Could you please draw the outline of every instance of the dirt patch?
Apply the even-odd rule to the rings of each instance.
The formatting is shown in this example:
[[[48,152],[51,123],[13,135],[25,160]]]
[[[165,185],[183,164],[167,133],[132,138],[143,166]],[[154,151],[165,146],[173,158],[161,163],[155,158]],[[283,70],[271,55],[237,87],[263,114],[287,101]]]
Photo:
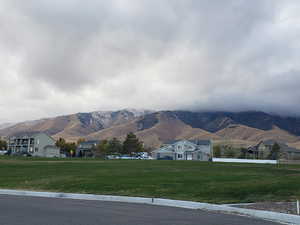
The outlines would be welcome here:
[[[260,203],[256,203],[236,205],[231,205],[234,207],[245,208],[250,209],[261,210],[277,212],[289,214],[293,214],[297,215],[297,209],[296,202],[264,202]]]

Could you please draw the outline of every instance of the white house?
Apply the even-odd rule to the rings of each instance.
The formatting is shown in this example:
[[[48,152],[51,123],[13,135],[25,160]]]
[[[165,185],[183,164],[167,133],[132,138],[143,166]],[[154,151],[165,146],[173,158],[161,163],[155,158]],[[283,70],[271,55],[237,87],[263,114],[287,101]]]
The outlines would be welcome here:
[[[191,160],[208,161],[211,159],[212,145],[211,141],[209,140],[178,140],[164,145],[160,148],[152,152],[152,156],[154,159],[163,160],[163,159],[168,160]]]

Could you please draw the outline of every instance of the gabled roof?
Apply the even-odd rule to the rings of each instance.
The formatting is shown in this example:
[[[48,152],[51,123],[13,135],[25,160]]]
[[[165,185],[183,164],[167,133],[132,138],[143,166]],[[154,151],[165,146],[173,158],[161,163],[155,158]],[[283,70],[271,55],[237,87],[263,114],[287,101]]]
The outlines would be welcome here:
[[[187,140],[197,145],[211,145],[211,140],[201,140],[198,139],[194,140]]]
[[[269,140],[264,140],[260,143],[262,143],[266,145],[274,145],[275,143],[280,144],[285,144],[279,141],[277,141],[273,139],[267,139]]]
[[[171,145],[175,143],[181,141],[179,140],[172,140],[165,142],[162,144],[167,145]]]
[[[37,136],[37,135],[44,134],[50,137],[49,135],[43,132],[36,132],[32,131],[34,132],[20,132],[13,136],[10,136],[10,138],[20,139],[23,138],[33,138]]]
[[[296,153],[300,153],[300,150],[295,148],[290,147],[287,147],[282,149],[284,152]]]
[[[196,145],[211,145],[211,141],[209,140],[200,140],[202,139],[188,140],[183,139],[181,140],[172,140],[164,143],[164,145],[170,145],[175,144],[175,143],[184,141],[192,143]]]

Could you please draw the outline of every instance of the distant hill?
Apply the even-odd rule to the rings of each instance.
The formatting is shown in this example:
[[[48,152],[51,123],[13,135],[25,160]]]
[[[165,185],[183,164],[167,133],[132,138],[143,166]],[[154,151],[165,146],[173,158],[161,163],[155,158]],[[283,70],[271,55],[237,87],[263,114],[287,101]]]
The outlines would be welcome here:
[[[201,112],[179,111],[161,111],[157,112],[146,110],[125,109],[117,111],[100,111],[88,113],[80,113],[33,121],[19,123],[10,126],[6,126],[0,129],[0,136],[8,136],[31,132],[45,132],[57,139],[61,137],[71,141],[75,141],[79,138],[83,137],[87,139],[108,139],[114,137],[123,139],[128,132],[134,132],[148,146],[154,148],[159,146],[164,142],[176,139],[212,139],[218,142],[227,141],[231,141],[240,145],[248,145],[262,140],[273,139],[285,142],[292,146],[300,147],[300,118],[294,117],[283,117],[255,111],[235,113],[229,112]]]

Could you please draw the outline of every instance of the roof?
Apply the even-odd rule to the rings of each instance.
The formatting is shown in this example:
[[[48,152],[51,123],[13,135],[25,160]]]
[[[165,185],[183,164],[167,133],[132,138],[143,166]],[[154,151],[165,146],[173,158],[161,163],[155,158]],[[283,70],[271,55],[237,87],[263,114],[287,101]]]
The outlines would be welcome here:
[[[101,142],[97,140],[88,140],[90,141],[86,141],[79,143],[81,144],[86,145],[93,144],[97,144]]]
[[[177,142],[186,141],[190,142],[197,145],[211,145],[211,141],[209,140],[202,140],[198,139],[192,140],[187,140],[183,139],[181,140],[172,140],[164,143],[164,145],[171,145],[177,143]]]
[[[44,134],[50,137],[48,134],[41,132],[36,132],[32,131],[34,132],[20,132],[14,135],[9,137],[10,138],[17,138],[15,139],[22,138],[33,138],[38,135],[43,134]]]
[[[211,145],[211,140],[200,140],[196,139],[198,140],[187,140],[197,145]]]
[[[165,145],[171,145],[181,140],[171,140],[166,142],[162,143]]]
[[[284,152],[296,153],[300,153],[300,150],[295,148],[290,147],[287,147],[282,149]]]
[[[268,139],[270,140],[265,140],[260,143],[262,143],[266,145],[274,145],[275,143],[280,144],[285,144],[281,142],[273,139]]]

